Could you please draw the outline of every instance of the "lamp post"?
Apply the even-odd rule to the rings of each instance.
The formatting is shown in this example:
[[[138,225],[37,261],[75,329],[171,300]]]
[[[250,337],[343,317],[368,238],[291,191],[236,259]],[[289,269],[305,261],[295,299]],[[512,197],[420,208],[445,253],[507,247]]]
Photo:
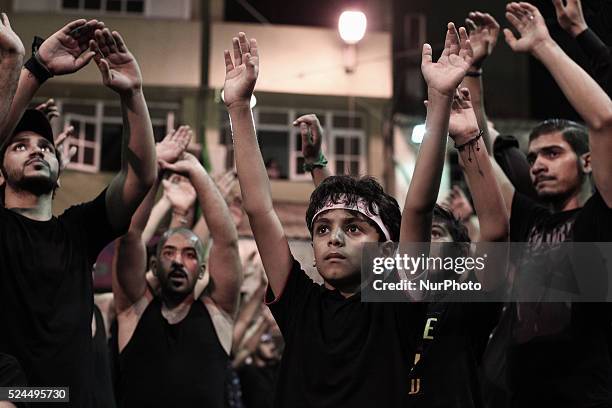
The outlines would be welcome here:
[[[345,70],[347,74],[354,72],[357,61],[357,43],[364,37],[367,25],[367,20],[365,14],[360,11],[345,11],[339,16],[338,27],[339,33],[345,44],[343,49]]]

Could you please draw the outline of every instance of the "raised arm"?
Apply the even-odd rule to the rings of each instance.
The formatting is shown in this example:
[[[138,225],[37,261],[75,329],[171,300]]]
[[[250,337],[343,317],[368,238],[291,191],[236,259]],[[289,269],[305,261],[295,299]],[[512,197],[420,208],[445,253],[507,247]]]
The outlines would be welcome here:
[[[7,123],[11,105],[16,91],[21,68],[25,52],[24,47],[20,39],[12,29],[8,18],[6,14],[2,12],[0,22],[0,129],[4,129]],[[5,133],[3,131],[0,135],[0,145],[3,142]]]
[[[145,296],[146,288],[145,274],[147,270],[146,259],[146,244],[151,237],[145,235],[145,230],[149,220],[159,185],[159,177],[155,182],[134,214],[127,233],[117,240],[115,256],[113,264],[113,291],[116,301],[116,309],[119,314],[126,310]],[[189,135],[185,133],[176,134],[173,130],[161,142],[156,145],[156,152],[159,159],[173,164],[183,153],[189,142]]]
[[[568,0],[564,2],[561,0],[553,0],[559,25],[574,38],[584,53],[589,59],[590,65],[594,78],[609,96],[612,96],[612,48],[606,45],[597,35],[593,30],[589,29],[582,10],[582,5],[580,0]]]
[[[40,46],[35,57],[36,65],[42,73],[34,73],[25,67],[21,71],[17,88],[7,121],[4,125],[1,137],[2,140],[11,133],[23,114],[36,92],[45,80],[53,76],[69,74],[77,71],[89,63],[95,55],[93,48],[89,48],[89,43],[93,36],[94,30],[104,27],[103,23],[93,20],[78,19],[68,24],[45,40]]]
[[[204,168],[194,156],[188,153],[184,153],[183,157],[173,165],[161,161],[163,168],[187,175],[194,187],[210,232],[212,244],[208,260],[208,268],[212,285],[208,293],[215,303],[228,313],[233,315],[237,311],[239,291],[242,280],[242,268],[238,248],[238,235],[225,201],[213,181]]]
[[[273,208],[270,185],[257,140],[250,105],[250,100],[257,78],[259,67],[257,43],[255,39],[248,41],[244,33],[240,33],[238,38],[233,39],[234,60],[229,51],[225,50],[226,78],[224,88],[224,99],[231,119],[237,170],[244,205],[271,289],[277,297],[281,294],[292,266],[292,257],[284,231],[279,219]]]
[[[322,151],[322,142],[324,135],[322,127],[316,115],[312,114],[308,114],[297,118],[293,123],[294,126],[298,126],[300,131],[303,157],[305,162],[305,169],[309,168],[315,187],[328,177],[332,175],[330,171],[327,167],[327,160]]]
[[[132,216],[152,186],[156,178],[156,162],[155,147],[152,126],[142,88],[142,77],[137,63],[134,57],[127,48],[124,41],[118,32],[105,29],[95,31],[95,41],[91,40],[90,47],[93,51],[97,46],[104,57],[96,54],[95,60],[101,73],[104,84],[120,95],[123,120],[122,163],[121,170],[112,181],[106,193],[106,200],[108,217],[111,224],[115,229],[122,229],[129,225]]]
[[[529,52],[547,68],[575,110],[579,113],[589,129],[589,140],[594,182],[608,207],[612,207],[612,142],[612,101],[599,85],[578,65],[568,56],[550,36],[542,16],[536,7],[528,3],[509,3],[507,7],[506,17],[521,35],[518,40],[508,28],[504,30],[506,40],[512,49],[517,52]]]
[[[434,63],[432,59],[432,47],[428,44],[424,44],[423,48],[421,69],[428,87],[426,130],[417,158],[413,176],[408,191],[402,215],[400,242],[429,242],[431,238],[431,229],[432,215],[438,194],[444,161],[451,105],[456,88],[463,79],[472,59],[472,51],[465,28],[461,27],[458,35],[454,23],[449,23],[446,34],[444,49],[438,61]]]

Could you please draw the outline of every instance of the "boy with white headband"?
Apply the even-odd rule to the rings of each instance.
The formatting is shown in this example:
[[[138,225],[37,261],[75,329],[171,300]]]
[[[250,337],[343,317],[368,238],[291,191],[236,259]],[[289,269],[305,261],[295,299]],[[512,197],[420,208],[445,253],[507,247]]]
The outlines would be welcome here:
[[[426,308],[424,303],[361,303],[360,291],[361,254],[364,243],[392,241],[407,242],[399,230],[403,221],[397,201],[383,191],[381,186],[371,178],[355,179],[345,176],[329,177],[313,192],[306,218],[311,232],[317,270],[324,279],[324,285],[318,285],[311,281],[291,254],[287,239],[272,205],[269,182],[259,149],[249,103],[257,79],[259,64],[257,42],[241,33],[233,41],[233,57],[225,50],[226,78],[224,88],[224,100],[229,112],[234,138],[237,169],[244,204],[269,283],[266,299],[284,337],[286,344],[277,383],[275,407],[371,407],[373,402],[382,407],[407,407],[410,385],[410,374]],[[425,45],[423,51],[423,72],[431,90],[442,93],[459,85],[469,66],[472,53],[465,29],[460,30],[461,42],[453,25],[448,28],[445,49],[437,63],[433,63],[431,46]],[[443,123],[448,124],[448,113],[436,105],[429,113],[434,121],[439,121],[438,131],[445,132]]]

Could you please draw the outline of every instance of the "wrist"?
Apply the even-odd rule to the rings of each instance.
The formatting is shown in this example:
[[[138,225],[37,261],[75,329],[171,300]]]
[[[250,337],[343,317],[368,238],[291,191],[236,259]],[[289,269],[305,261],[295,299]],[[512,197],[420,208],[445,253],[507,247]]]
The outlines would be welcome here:
[[[250,104],[250,98],[245,100],[240,100],[229,103],[226,103],[226,107],[228,111],[239,110],[251,109]]]
[[[558,45],[552,38],[548,37],[547,39],[541,41],[534,45],[530,52],[537,59],[541,61],[546,58],[547,55],[558,47]]]
[[[458,134],[454,135],[450,135],[453,140],[454,140],[455,144],[455,148],[457,148],[468,143],[472,140],[480,136],[480,131],[477,126],[473,128],[463,131]]]
[[[454,95],[454,90],[451,91],[447,93],[448,92],[443,92],[431,87],[428,87],[428,104],[434,103],[438,101],[439,102],[445,102],[452,101],[452,99]]]
[[[124,90],[118,90],[116,91],[120,96],[123,99],[131,99],[135,97],[138,97],[143,95],[142,88],[142,84],[138,84],[134,86]]]
[[[588,27],[586,23],[579,23],[581,24],[571,25],[568,31],[573,38],[575,38],[581,34],[588,29]]]
[[[466,77],[472,77],[476,78],[481,77],[483,72],[482,67],[478,66],[472,65],[468,70],[466,73]]]

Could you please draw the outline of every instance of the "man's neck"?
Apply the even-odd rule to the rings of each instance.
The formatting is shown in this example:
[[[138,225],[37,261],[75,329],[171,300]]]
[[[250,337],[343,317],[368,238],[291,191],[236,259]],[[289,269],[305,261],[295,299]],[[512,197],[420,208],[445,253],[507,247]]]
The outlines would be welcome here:
[[[181,299],[177,299],[172,296],[167,296],[162,292],[162,314],[170,324],[175,324],[181,321],[185,318],[194,302],[194,298],[192,292]]]
[[[5,189],[4,207],[18,213],[30,219],[38,221],[49,221],[52,217],[52,192],[47,194],[37,195],[25,190],[16,190],[7,185]]]
[[[551,208],[555,213],[560,212],[574,210],[583,207],[586,202],[591,197],[592,193],[591,187],[589,183],[583,183],[580,189],[565,198],[557,200],[549,203]]]

